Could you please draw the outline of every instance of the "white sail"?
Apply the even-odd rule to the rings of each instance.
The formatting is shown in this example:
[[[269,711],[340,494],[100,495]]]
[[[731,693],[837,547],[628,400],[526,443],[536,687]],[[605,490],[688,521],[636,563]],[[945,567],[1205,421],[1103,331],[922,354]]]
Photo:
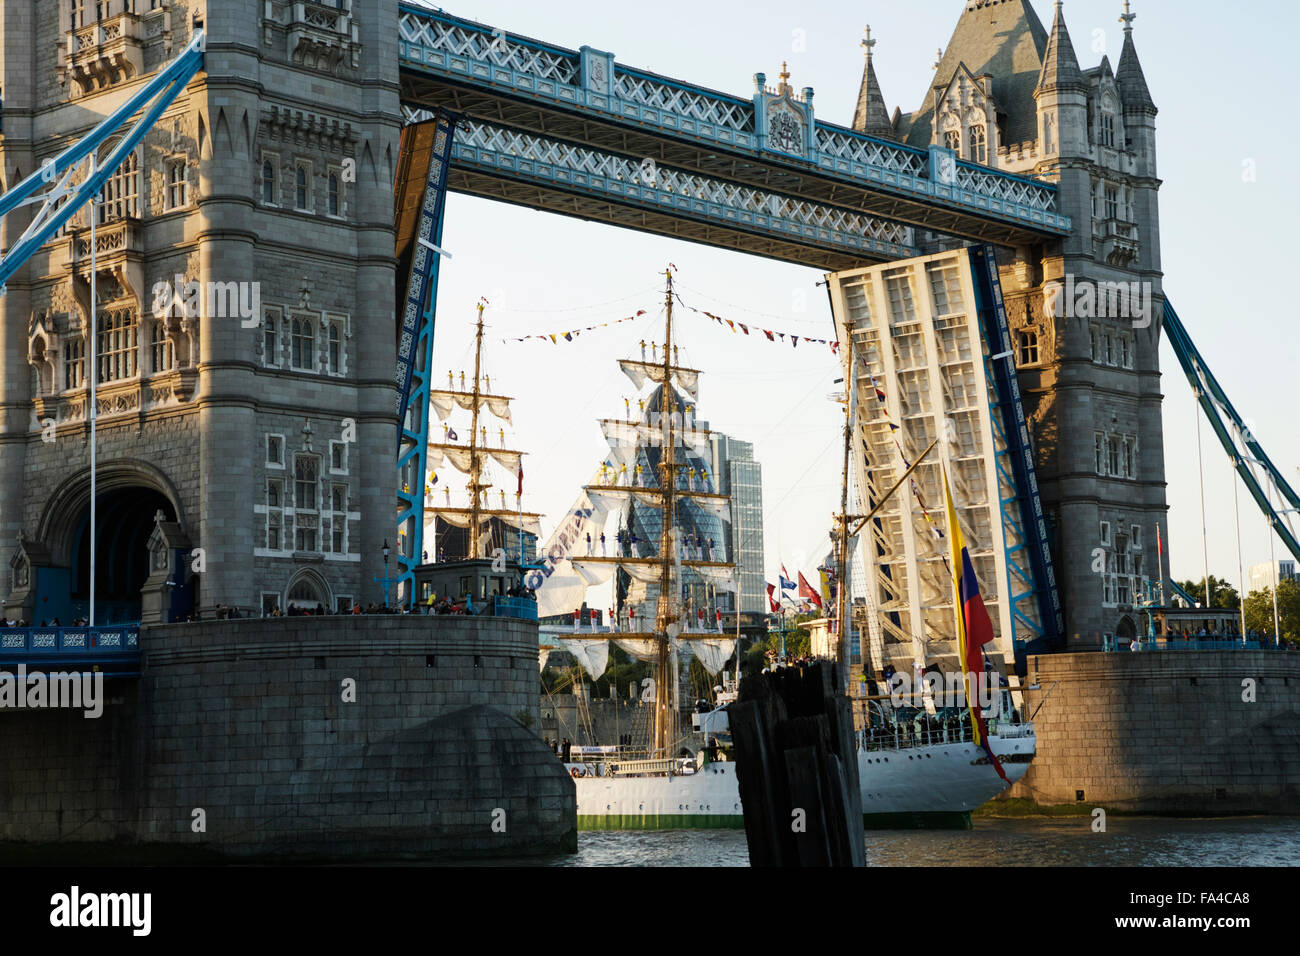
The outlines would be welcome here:
[[[728,567],[708,567],[691,564],[693,570],[714,585],[717,589],[727,591],[737,591],[735,569]]]
[[[608,642],[604,640],[574,640],[559,638],[557,642],[563,649],[571,654],[587,674],[594,680],[598,679],[604,672],[608,664],[608,659],[610,651]]]
[[[428,459],[429,467],[435,470],[448,464],[457,471],[467,474],[471,472],[472,460],[470,447],[456,448],[437,445],[431,443],[428,450]]]
[[[663,382],[665,377],[663,365],[632,360],[620,360],[619,366],[639,391],[648,380],[658,384]],[[695,401],[698,396],[698,370],[670,367],[679,386]]]
[[[474,406],[474,398],[472,393],[443,390],[430,390],[430,404],[439,421],[447,420],[457,406],[466,410],[472,410]],[[511,398],[480,394],[479,399],[480,411],[485,405],[492,414],[508,423],[512,423],[510,404]]]
[[[472,469],[472,458],[471,449],[467,446],[450,446],[444,443],[431,443],[428,447],[428,460],[430,468],[435,469],[448,465],[460,473],[469,474]],[[496,449],[481,446],[477,449],[481,455],[496,462],[511,474],[517,473],[521,464],[523,452],[505,449]]]
[[[569,563],[574,571],[591,587],[598,587],[603,585],[611,579],[618,565],[610,562],[596,562],[573,559]]]
[[[656,661],[658,657],[658,640],[654,638],[627,638],[613,637],[613,643],[636,660],[648,662]]]
[[[604,419],[600,422],[603,434],[612,452],[625,461],[629,455],[634,456],[639,446],[663,447],[666,423],[660,420],[658,412],[650,412],[650,422],[629,421],[614,419]],[[688,422],[673,422],[673,432],[681,446],[689,448],[699,457],[708,459],[710,455],[710,430],[694,428],[692,420]]]
[[[736,638],[709,638],[683,641],[682,646],[689,649],[695,656],[710,676],[714,676],[719,673],[735,651]]]
[[[527,585],[537,592],[539,616],[544,617],[570,612],[581,604],[588,586],[586,582],[572,567],[571,559],[580,541],[585,541],[587,535],[598,537],[607,519],[608,509],[592,501],[584,490],[538,554],[543,568],[530,572]]]
[[[483,508],[479,514],[480,523],[489,518],[495,518],[511,528],[522,531],[540,538],[541,530],[539,517],[534,514],[525,513],[521,516],[518,512]],[[472,512],[466,508],[441,508],[431,507],[426,509],[427,512],[448,524],[460,528],[468,528],[472,519]]]

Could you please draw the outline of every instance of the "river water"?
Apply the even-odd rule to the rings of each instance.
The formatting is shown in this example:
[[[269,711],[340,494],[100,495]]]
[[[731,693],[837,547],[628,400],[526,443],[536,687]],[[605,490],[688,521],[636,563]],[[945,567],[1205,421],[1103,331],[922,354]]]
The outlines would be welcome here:
[[[1188,819],[1109,817],[1105,832],[1093,832],[1091,817],[1060,819],[978,819],[972,831],[870,831],[867,835],[867,861],[870,866],[1142,866],[1165,867],[1210,866],[1300,866],[1300,817]],[[748,866],[744,830],[686,830],[653,832],[580,832],[578,853],[541,860],[511,861],[523,865],[698,867]]]

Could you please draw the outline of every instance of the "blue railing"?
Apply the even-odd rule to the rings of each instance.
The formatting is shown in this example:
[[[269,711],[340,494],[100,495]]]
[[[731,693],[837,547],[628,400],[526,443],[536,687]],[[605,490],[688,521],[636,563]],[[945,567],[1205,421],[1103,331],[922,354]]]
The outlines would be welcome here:
[[[1243,639],[1216,635],[1216,636],[1184,638],[1134,639],[1134,643],[1138,643],[1138,652],[1165,651],[1201,651],[1270,650],[1279,649],[1271,637]],[[1103,636],[1103,652],[1133,652],[1130,643],[1119,644],[1119,639],[1113,636]]]
[[[140,654],[139,625],[123,626],[52,628],[54,627],[0,628],[0,663],[40,660],[63,661],[133,659]]]
[[[537,602],[533,599],[513,597],[493,596],[490,611],[491,615],[497,617],[510,617],[534,621],[538,620]]]

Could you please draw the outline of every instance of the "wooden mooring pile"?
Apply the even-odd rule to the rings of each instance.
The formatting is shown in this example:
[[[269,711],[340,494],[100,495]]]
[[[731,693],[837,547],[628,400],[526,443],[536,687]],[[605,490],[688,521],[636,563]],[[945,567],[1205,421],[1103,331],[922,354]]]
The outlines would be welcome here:
[[[736,754],[738,779],[751,865],[800,867],[865,866],[865,842],[859,777],[850,701],[837,692],[837,664],[821,661],[747,677],[742,682],[738,701],[727,708]]]

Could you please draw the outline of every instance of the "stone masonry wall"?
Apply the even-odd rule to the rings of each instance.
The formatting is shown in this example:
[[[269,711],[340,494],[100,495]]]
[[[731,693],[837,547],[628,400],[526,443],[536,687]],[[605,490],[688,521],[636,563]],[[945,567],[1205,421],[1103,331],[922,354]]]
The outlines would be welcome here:
[[[1027,699],[1029,713],[1036,711],[1037,752],[1028,774],[1004,796],[1030,799],[1042,805],[1076,804],[1137,812],[1197,813],[1294,813],[1300,810],[1300,654],[1270,651],[1166,652],[1064,654],[1029,658]],[[1253,681],[1254,703],[1244,700],[1246,680]]]
[[[338,859],[523,853],[572,847],[576,801],[572,781],[539,738],[535,625],[515,620],[410,616],[360,616],[223,621],[146,628],[141,678],[110,681],[109,703],[99,721],[66,711],[0,711],[0,841],[74,841],[158,844],[231,855],[305,856]],[[355,702],[343,701],[343,681],[355,680]],[[206,832],[193,831],[196,808],[205,811]]]

